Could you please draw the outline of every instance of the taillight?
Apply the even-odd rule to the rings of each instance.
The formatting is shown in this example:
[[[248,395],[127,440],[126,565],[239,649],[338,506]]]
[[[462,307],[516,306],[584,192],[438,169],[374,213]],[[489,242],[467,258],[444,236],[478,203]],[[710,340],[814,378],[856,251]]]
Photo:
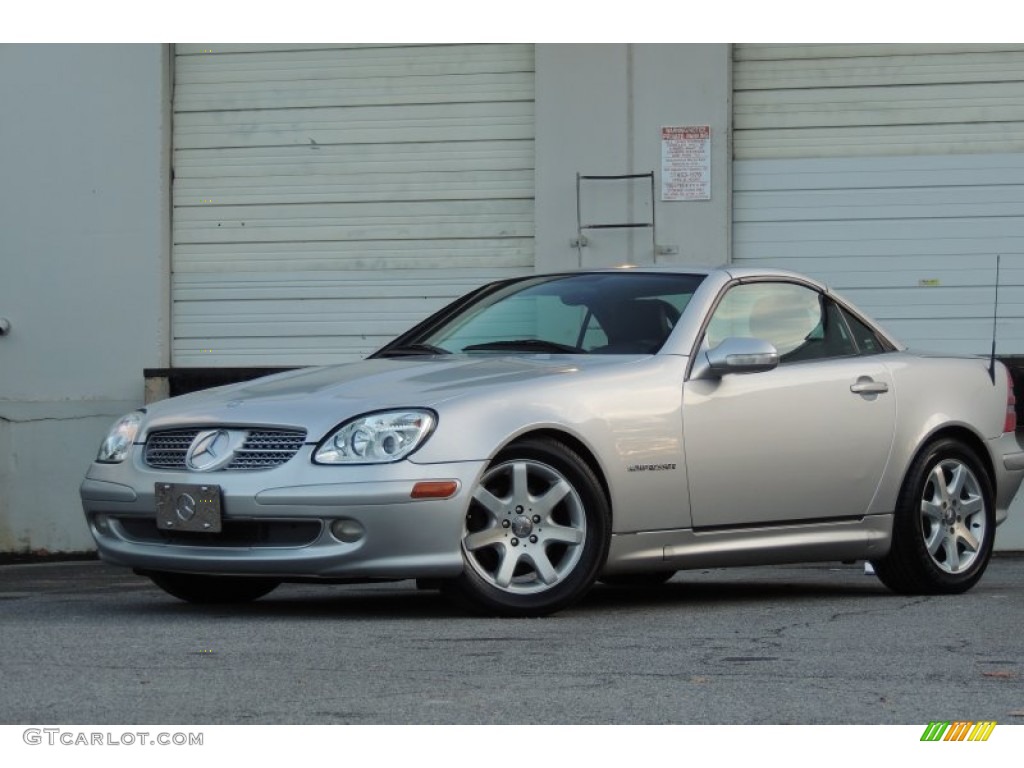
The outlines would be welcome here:
[[[1017,426],[1016,409],[1016,401],[1012,376],[1007,370],[1007,384],[1008,388],[1006,412],[1003,431],[1005,432],[1014,432]]]

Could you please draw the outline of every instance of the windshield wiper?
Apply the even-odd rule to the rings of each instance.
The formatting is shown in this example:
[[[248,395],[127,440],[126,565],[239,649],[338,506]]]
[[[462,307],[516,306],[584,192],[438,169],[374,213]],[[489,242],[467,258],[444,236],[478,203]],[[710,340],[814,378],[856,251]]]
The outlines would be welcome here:
[[[423,343],[413,343],[392,348],[379,353],[379,357],[430,355],[447,355],[451,354],[449,351],[434,345]]]
[[[476,351],[541,352],[578,354],[582,352],[578,347],[540,339],[514,339],[512,340],[499,340],[470,345],[463,348],[463,352]]]

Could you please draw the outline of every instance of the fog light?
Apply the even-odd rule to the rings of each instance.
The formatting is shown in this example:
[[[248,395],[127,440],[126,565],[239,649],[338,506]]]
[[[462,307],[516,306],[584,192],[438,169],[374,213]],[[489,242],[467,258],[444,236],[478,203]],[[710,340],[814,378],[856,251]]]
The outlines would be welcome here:
[[[365,534],[365,530],[361,523],[357,521],[349,519],[342,519],[332,522],[330,528],[333,536],[343,543],[354,543],[360,540]]]
[[[97,514],[94,518],[94,523],[97,529],[98,530],[103,533],[110,533],[109,518],[106,514]]]

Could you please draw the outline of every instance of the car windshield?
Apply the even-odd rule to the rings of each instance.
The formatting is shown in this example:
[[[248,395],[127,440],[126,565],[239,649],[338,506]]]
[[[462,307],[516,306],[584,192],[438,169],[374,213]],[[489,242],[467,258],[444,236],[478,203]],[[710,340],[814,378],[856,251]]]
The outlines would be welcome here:
[[[650,354],[658,351],[665,342],[704,276],[688,274],[627,272],[623,271],[534,277],[499,285],[435,324],[402,339],[401,349],[433,350],[437,353],[501,353]]]

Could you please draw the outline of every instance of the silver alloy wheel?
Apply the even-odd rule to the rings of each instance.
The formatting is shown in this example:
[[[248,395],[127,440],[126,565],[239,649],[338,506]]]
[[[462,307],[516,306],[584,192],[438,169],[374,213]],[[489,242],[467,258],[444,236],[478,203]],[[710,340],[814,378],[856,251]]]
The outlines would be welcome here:
[[[515,459],[495,466],[487,471],[473,492],[462,543],[470,567],[489,585],[510,594],[537,594],[550,589],[565,579],[580,561],[587,535],[587,525],[584,505],[578,492],[562,473],[549,465],[533,459]]]
[[[987,519],[984,496],[979,481],[969,466],[959,459],[950,458],[935,464],[928,477],[920,504],[922,529],[925,547],[935,564],[946,573],[957,574],[970,567],[979,555],[986,533]]]

